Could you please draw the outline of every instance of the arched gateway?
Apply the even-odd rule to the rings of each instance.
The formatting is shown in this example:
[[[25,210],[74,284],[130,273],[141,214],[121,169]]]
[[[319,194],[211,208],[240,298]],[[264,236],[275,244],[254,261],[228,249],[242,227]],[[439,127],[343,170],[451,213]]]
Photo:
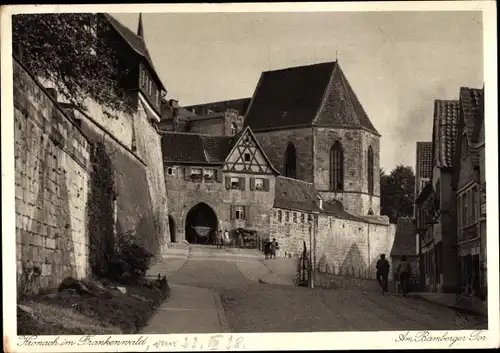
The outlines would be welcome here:
[[[192,244],[214,244],[215,236],[217,229],[218,220],[215,211],[205,203],[201,202],[192,207],[186,216],[185,225],[185,237],[186,241]]]

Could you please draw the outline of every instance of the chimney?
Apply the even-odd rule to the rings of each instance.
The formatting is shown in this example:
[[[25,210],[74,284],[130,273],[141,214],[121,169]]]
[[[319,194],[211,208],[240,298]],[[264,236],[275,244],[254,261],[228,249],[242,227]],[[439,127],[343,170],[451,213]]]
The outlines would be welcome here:
[[[178,102],[179,101],[172,99],[171,98],[169,102],[172,108],[178,108]]]

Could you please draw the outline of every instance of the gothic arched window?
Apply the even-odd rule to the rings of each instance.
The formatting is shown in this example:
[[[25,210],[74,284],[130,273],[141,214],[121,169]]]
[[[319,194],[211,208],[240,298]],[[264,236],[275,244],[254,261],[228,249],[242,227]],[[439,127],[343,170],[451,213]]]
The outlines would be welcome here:
[[[373,195],[374,189],[374,161],[373,150],[371,146],[368,147],[367,161],[368,181],[368,191],[369,195]]]
[[[336,141],[333,145],[330,150],[330,190],[344,190],[344,161],[343,148],[340,142]]]
[[[286,149],[285,156],[285,176],[288,177],[292,178],[296,178],[296,151],[295,147],[293,143],[289,142]]]
[[[234,122],[232,123],[231,124],[231,135],[234,136],[237,134],[237,126],[235,122]]]

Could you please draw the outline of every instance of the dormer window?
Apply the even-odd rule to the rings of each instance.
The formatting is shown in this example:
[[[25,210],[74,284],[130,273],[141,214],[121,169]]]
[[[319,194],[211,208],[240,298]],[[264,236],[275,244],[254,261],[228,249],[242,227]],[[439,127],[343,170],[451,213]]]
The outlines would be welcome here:
[[[462,148],[461,154],[462,158],[465,158],[467,156],[468,152],[468,142],[467,135],[465,132],[462,136],[462,143],[461,150]]]

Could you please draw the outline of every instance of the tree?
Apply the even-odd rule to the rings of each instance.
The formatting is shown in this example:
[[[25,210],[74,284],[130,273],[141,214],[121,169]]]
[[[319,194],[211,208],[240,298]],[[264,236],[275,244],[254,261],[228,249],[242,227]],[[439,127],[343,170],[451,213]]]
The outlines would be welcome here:
[[[12,16],[13,36],[13,48],[21,57],[22,63],[36,76],[47,80],[53,83],[60,94],[79,109],[86,110],[85,101],[89,97],[108,110],[128,111],[130,107],[125,100],[125,91],[121,84],[128,71],[125,65],[121,65],[118,56],[119,40],[109,40],[114,33],[110,23],[104,14],[79,13],[63,13],[61,14],[29,14]]]
[[[381,214],[388,216],[391,223],[396,223],[399,217],[411,217],[413,214],[415,177],[413,168],[408,166],[399,165],[388,174],[387,174],[382,169],[380,173],[381,189]]]

